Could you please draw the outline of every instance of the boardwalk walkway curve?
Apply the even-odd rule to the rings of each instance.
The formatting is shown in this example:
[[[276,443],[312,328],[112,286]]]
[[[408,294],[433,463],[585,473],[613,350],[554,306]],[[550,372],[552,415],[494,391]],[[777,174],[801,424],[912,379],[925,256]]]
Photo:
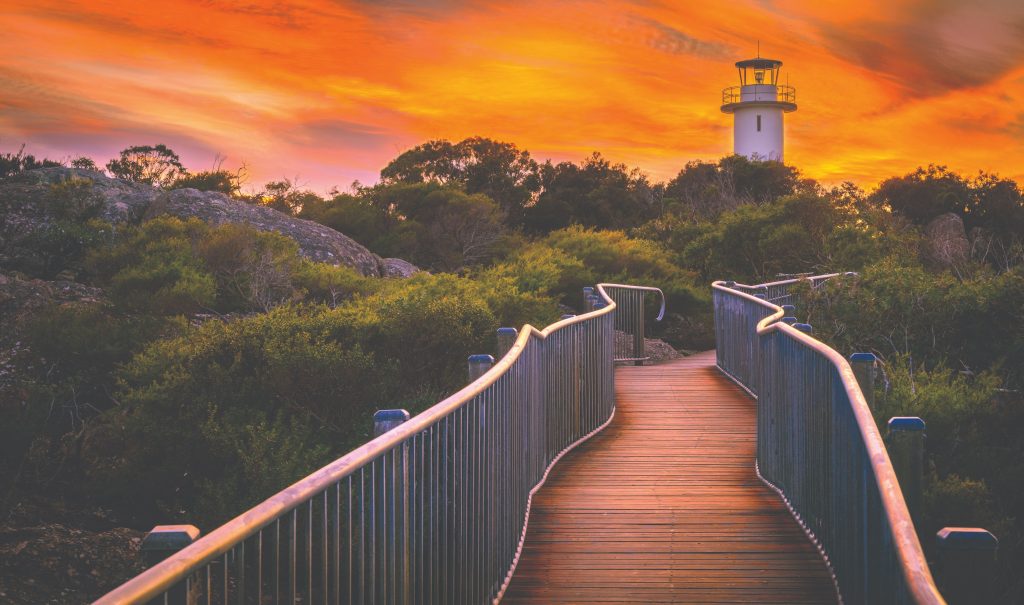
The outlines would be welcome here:
[[[615,367],[614,361],[643,364],[646,296],[660,289],[606,283],[585,289],[585,310],[539,330],[527,325],[491,369],[454,394],[267,499],[105,595],[97,603],[364,603],[372,605],[517,603],[684,602],[832,602],[942,605],[885,448],[851,369],[841,355],[783,319],[783,303],[794,302],[803,286],[816,287],[837,274],[751,286],[714,282],[716,350],[660,366]]]
[[[658,366],[620,367],[616,370],[616,417],[610,426],[561,460],[534,499],[524,552],[502,603],[836,603],[835,588],[822,558],[779,498],[755,474],[756,402],[716,369],[713,350]]]

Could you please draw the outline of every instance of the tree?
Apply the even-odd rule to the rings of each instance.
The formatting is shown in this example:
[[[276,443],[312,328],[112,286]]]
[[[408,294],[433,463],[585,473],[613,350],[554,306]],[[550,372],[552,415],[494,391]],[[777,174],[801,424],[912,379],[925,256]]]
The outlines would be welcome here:
[[[24,143],[16,153],[6,153],[0,154],[0,180],[6,179],[14,176],[26,171],[40,168],[61,166],[61,163],[44,158],[38,161],[32,154],[24,154]]]
[[[238,193],[240,186],[240,175],[224,170],[212,170],[189,174],[182,174],[168,187],[172,189],[191,188],[203,191],[211,191],[223,193],[230,196]]]
[[[483,194],[469,194],[457,188],[443,186],[433,183],[382,185],[367,192],[375,206],[386,210],[395,229],[402,230],[405,244],[414,243],[414,247],[403,256],[416,264],[444,271],[453,271],[465,266],[479,263],[489,258],[493,248],[503,236],[502,214],[496,203]]]
[[[304,204],[298,217],[320,223],[348,236],[382,256],[402,256],[404,246],[395,241],[401,226],[395,216],[384,205],[376,204],[369,196],[340,193],[328,200],[322,200]]]
[[[70,161],[71,167],[79,169],[94,171],[100,171],[100,168],[98,167],[93,159],[86,156],[80,156]]]
[[[121,151],[118,158],[110,160],[105,167],[114,176],[131,182],[148,184],[162,188],[168,188],[178,177],[188,174],[175,151],[162,144],[152,146],[132,146]]]
[[[324,198],[309,190],[301,189],[295,181],[286,178],[280,181],[275,181],[265,184],[262,192],[257,195],[255,199],[258,203],[288,214],[299,214],[306,205],[322,203]]]
[[[455,144],[445,140],[430,141],[403,153],[381,171],[382,181],[386,184],[431,182],[460,187],[470,194],[484,194],[497,203],[509,224],[517,225],[521,223],[523,210],[539,190],[538,166],[527,151],[518,149],[516,145],[481,137],[472,137]]]
[[[893,212],[902,215],[917,225],[924,225],[939,215],[951,212],[963,216],[970,197],[969,183],[961,177],[944,166],[929,165],[927,169],[920,168],[902,177],[893,177],[882,182],[870,198],[874,203],[887,205]]]
[[[545,233],[574,224],[592,228],[621,229],[635,227],[657,215],[660,209],[656,203],[656,190],[638,169],[629,169],[623,164],[613,164],[596,152],[580,164],[569,162],[553,164],[549,161],[540,167],[541,192],[535,204],[527,208],[524,217],[524,229],[534,233]]]
[[[1004,271],[1024,261],[1024,197],[1015,181],[1001,178],[995,175],[982,173],[970,183],[971,193],[964,218],[965,224],[972,237],[973,253],[976,259],[993,264],[999,270]]]
[[[672,212],[697,220],[715,219],[723,212],[733,210],[744,204],[764,204],[784,195],[791,195],[798,192],[817,193],[817,183],[808,179],[801,181],[797,169],[775,161],[752,161],[743,156],[735,155],[721,158],[717,164],[703,161],[690,161],[674,179],[667,184],[665,192],[666,204]]]

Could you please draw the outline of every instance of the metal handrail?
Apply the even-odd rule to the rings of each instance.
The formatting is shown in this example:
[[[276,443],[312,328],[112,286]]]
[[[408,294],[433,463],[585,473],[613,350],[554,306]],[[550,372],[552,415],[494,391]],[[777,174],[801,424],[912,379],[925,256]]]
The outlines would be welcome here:
[[[614,349],[614,359],[616,363],[630,363],[641,365],[650,358],[645,351],[645,294],[649,292],[656,293],[660,296],[661,306],[655,321],[661,322],[665,313],[666,300],[664,293],[658,288],[652,287],[615,284],[610,293],[620,311],[615,315],[614,326],[616,332],[622,334],[623,338],[615,338]]]
[[[774,85],[775,91],[775,98],[771,99],[760,99],[763,101],[771,101],[787,103],[796,103],[796,96],[795,87],[788,85],[779,84]],[[731,86],[722,89],[722,104],[725,105],[735,104],[743,102],[742,93],[743,86]],[[758,86],[773,86],[769,84],[755,85]]]
[[[553,323],[541,331],[526,324],[511,349],[482,376],[454,394],[388,432],[368,442],[257,505],[100,598],[97,604],[138,603],[161,597],[166,601],[206,594],[206,601],[263,597],[264,593],[304,595],[306,602],[335,600],[354,602],[475,602],[500,599],[518,560],[525,536],[531,499],[552,466],[564,453],[608,425],[615,412],[612,349],[617,290],[651,290],[634,286],[599,283],[597,290],[607,306]]]
[[[816,285],[841,274],[748,286],[719,281],[713,283],[718,364],[721,370],[758,398],[757,474],[782,495],[791,511],[826,556],[841,597],[849,602],[940,604],[945,602],[935,585],[883,441],[849,363],[838,352],[797,328],[781,321],[786,312],[768,299],[765,292],[779,293],[801,280]],[[765,299],[739,290],[758,290]]]

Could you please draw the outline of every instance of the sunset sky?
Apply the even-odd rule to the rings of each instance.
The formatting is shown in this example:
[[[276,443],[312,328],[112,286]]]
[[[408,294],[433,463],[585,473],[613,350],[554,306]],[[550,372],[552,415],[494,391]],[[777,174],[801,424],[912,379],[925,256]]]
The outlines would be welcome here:
[[[516,143],[538,159],[579,160],[596,149],[612,160],[640,167],[655,180],[669,179],[690,159],[716,159],[731,152],[731,116],[720,113],[721,89],[736,83],[735,61],[760,54],[784,61],[782,74],[797,89],[798,112],[786,116],[786,161],[828,184],[850,179],[870,189],[879,180],[933,162],[967,173],[985,170],[1024,181],[1024,2],[1018,0],[951,1],[860,0],[846,3],[810,0],[708,2],[375,0],[365,2],[182,0],[167,2],[4,0],[0,5],[0,151],[14,151],[24,142],[28,152],[57,159],[86,153],[102,164],[128,145],[166,143],[194,170],[209,168],[218,154],[226,156],[225,167],[248,166],[250,189],[272,179],[294,178],[316,190],[375,182],[382,167],[401,151],[430,139],[479,135]]]

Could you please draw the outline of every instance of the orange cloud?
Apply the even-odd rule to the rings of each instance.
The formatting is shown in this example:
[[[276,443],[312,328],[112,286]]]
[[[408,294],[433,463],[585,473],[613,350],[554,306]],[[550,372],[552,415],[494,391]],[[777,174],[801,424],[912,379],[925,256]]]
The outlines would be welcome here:
[[[246,163],[254,182],[293,176],[320,190],[356,179],[373,183],[380,168],[400,151],[428,139],[481,135],[517,143],[539,158],[579,159],[597,149],[613,160],[641,167],[655,179],[668,179],[690,159],[714,159],[731,152],[731,120],[719,111],[720,89],[735,82],[734,60],[750,57],[760,39],[762,54],[785,61],[783,72],[797,88],[799,110],[787,117],[787,161],[826,183],[851,179],[865,186],[934,161],[968,173],[985,169],[1024,181],[1024,5],[988,0],[968,5],[947,0],[899,0],[841,3],[812,0],[742,0],[736,3],[535,1],[524,2],[376,0],[372,2],[183,0],[161,3],[9,0],[0,11],[6,33],[0,41],[0,147],[13,148],[25,141],[34,154],[60,157],[85,153],[102,162],[130,144],[167,142],[194,168],[208,167],[217,153],[228,156],[228,164]]]

